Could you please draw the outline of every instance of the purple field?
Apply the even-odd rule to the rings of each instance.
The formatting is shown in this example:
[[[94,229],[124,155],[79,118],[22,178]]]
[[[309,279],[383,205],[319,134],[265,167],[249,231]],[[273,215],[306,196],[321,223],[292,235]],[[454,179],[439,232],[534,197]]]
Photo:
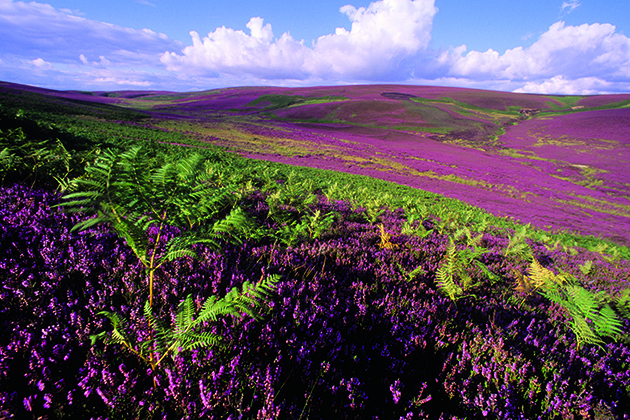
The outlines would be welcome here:
[[[501,216],[511,217],[541,227],[603,236],[619,243],[630,245],[630,148],[630,110],[627,106],[630,95],[612,95],[577,98],[569,98],[452,88],[383,85],[306,88],[243,88],[212,91],[165,100],[169,95],[124,102],[131,107],[143,107],[159,114],[151,123],[156,126],[189,133],[199,139],[223,146],[249,157],[372,176],[456,198]],[[535,110],[530,118],[519,110]],[[299,98],[292,103],[283,101]],[[595,110],[591,107],[610,107]]]
[[[60,92],[0,83],[0,419],[180,420],[462,419],[630,419],[630,254],[626,247],[558,232],[564,230],[600,236],[630,246],[630,95],[567,97],[517,94],[453,88],[401,86],[352,86],[304,88],[239,88],[187,93],[153,92]],[[242,159],[234,155],[370,176],[454,197],[506,219],[495,218],[455,201],[371,179]],[[553,235],[510,222],[507,217],[551,230]]]
[[[570,97],[522,94],[456,88],[390,85],[289,88],[261,87],[234,88],[188,93],[149,92],[58,92],[27,88],[32,91],[69,99],[93,101],[141,110],[152,116],[146,126],[183,133],[193,139],[225,147],[247,157],[371,176],[456,198],[500,216],[511,217],[541,228],[572,231],[604,237],[624,245],[630,245],[630,95],[613,95]]]

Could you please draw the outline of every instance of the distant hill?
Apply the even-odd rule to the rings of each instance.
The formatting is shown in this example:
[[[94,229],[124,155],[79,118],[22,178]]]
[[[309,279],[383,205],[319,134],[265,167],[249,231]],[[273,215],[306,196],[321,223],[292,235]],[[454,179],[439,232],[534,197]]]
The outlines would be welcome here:
[[[222,146],[248,157],[372,176],[457,198],[501,216],[512,217],[536,226],[604,236],[618,243],[630,244],[630,95],[564,96],[523,94],[447,87],[393,85],[369,85],[295,88],[263,87],[243,87],[184,93],[148,91],[92,92],[57,91],[0,82],[0,96],[4,107],[36,102],[46,109],[62,109],[69,114],[79,114],[94,110],[96,117],[125,120],[115,112],[131,112],[147,126],[184,133],[196,144],[200,141]]]

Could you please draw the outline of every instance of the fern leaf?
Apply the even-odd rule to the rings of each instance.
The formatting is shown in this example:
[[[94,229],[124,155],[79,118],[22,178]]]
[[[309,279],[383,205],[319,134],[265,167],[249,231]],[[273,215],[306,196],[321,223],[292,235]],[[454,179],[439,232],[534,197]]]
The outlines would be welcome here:
[[[408,272],[407,277],[408,281],[412,281],[414,279],[419,275],[424,275],[428,273],[423,269],[421,265],[420,265],[409,273]]]
[[[240,317],[241,315],[236,306],[231,301],[230,296],[234,296],[234,290],[238,293],[238,289],[234,288],[223,298],[218,300],[216,296],[211,296],[202,306],[201,310],[197,317],[198,322],[212,321],[213,322],[217,321],[220,316],[232,315]]]
[[[382,249],[393,249],[399,246],[395,244],[391,242],[390,243],[391,235],[385,231],[383,224],[380,224],[379,226],[381,243],[380,241],[379,247]]]
[[[546,284],[550,282],[558,284],[562,284],[562,279],[557,277],[553,272],[541,266],[539,262],[533,257],[529,267],[530,275],[530,279],[534,287],[534,289],[543,287]]]
[[[571,306],[575,308],[574,310],[584,317],[592,320],[597,316],[598,310],[598,303],[593,294],[581,286],[570,284],[565,287],[567,298]]]
[[[615,299],[615,305],[618,310],[622,316],[626,318],[630,318],[630,289],[625,289],[621,292],[620,296]]]
[[[598,316],[593,320],[595,324],[595,329],[598,335],[603,336],[614,337],[623,333],[623,324],[622,322],[614,311],[609,305],[605,305],[599,312]]]
[[[158,267],[165,261],[172,261],[184,257],[189,257],[193,259],[198,259],[198,254],[190,249],[184,249],[173,246],[171,250],[169,246],[164,254],[160,258],[160,263],[158,263]],[[168,245],[171,245],[169,240]],[[206,242],[207,240],[202,241]]]
[[[451,300],[456,301],[457,296],[461,295],[462,291],[461,287],[455,283],[454,279],[456,267],[456,247],[452,240],[447,249],[447,254],[442,264],[436,273],[436,283],[440,290],[448,296]]]
[[[71,232],[78,231],[83,231],[88,229],[94,226],[102,223],[107,221],[107,219],[103,217],[98,217],[98,216],[76,223],[71,230]]]
[[[150,305],[148,300],[145,302],[143,314],[145,319],[149,325],[149,327],[154,333],[154,339],[156,346],[156,351],[162,351],[167,344],[171,335],[171,330],[163,325],[153,314],[152,309]],[[149,346],[153,343],[148,342]]]
[[[589,260],[583,264],[579,266],[580,271],[585,275],[588,275],[590,272],[592,268],[592,265],[593,261]]]
[[[234,234],[244,229],[248,224],[248,219],[244,211],[240,208],[236,208],[231,211],[229,215],[223,219],[218,221],[213,225],[212,230],[214,232],[225,232]]]
[[[582,346],[582,344],[592,344],[601,345],[602,341],[595,333],[589,324],[586,318],[576,313],[571,313],[570,327],[576,336],[578,344],[578,348]]]
[[[126,319],[118,314],[107,311],[102,311],[97,314],[107,317],[110,321],[112,325],[112,331],[109,333],[104,332],[100,334],[90,337],[93,345],[97,339],[106,338],[106,343],[109,342],[116,344],[122,345],[132,352],[142,357],[135,349],[136,343],[128,334],[125,330]]]
[[[476,260],[474,260],[475,264],[481,269],[484,274],[491,282],[491,284],[495,284],[501,280],[500,276],[492,272],[485,264],[480,261]]]
[[[190,333],[182,334],[174,347],[173,353],[176,355],[181,351],[191,350],[202,347],[212,347],[221,345],[223,338],[222,336],[208,332],[197,333],[191,332]]]
[[[192,298],[189,294],[185,300],[180,303],[178,311],[176,315],[175,328],[175,333],[177,334],[188,331],[195,324],[193,319],[194,315],[193,302]]]

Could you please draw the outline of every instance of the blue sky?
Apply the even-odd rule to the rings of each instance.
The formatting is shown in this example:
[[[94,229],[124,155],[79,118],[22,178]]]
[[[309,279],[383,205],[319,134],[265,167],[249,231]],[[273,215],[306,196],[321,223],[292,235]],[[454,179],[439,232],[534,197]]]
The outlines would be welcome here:
[[[367,83],[392,83],[455,86],[537,93],[584,94],[630,92],[630,2],[614,0],[532,0],[525,2],[494,0],[475,2],[460,0],[322,0],[306,2],[291,0],[107,0],[46,0],[32,1],[0,0],[0,80],[58,89],[107,90],[135,89],[185,91],[248,85],[304,86]]]

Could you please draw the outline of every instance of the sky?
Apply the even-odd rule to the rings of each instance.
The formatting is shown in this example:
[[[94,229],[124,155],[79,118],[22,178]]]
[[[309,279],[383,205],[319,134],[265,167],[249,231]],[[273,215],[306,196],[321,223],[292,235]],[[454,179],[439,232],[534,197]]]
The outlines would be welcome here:
[[[630,93],[630,2],[623,0],[540,0],[518,1],[494,0],[338,0],[299,1],[295,0],[52,0],[30,1],[0,0],[0,80],[54,89],[100,91],[127,90],[191,91],[238,86],[309,86],[387,83],[450,86],[546,94]]]

